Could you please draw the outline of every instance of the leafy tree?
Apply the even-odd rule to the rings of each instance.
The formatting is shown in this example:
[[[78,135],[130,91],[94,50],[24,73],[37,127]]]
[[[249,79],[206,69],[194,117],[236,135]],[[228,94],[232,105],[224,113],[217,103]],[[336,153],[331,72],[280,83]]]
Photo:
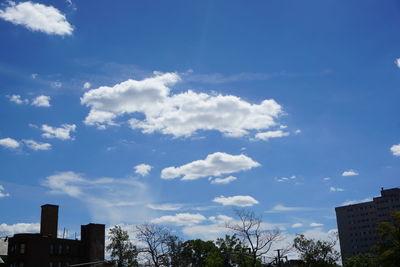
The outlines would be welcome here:
[[[186,241],[182,244],[183,249],[182,266],[203,267],[224,267],[222,258],[220,254],[218,249],[212,241],[205,241],[198,239],[194,240],[190,240]]]
[[[374,249],[377,254],[377,262],[382,266],[388,267],[392,267],[399,266],[400,262],[400,211],[396,211],[391,216],[391,221],[378,223],[377,232],[380,238],[380,242]]]
[[[227,234],[224,239],[218,238],[215,243],[219,250],[223,261],[223,266],[228,267],[236,266],[243,267],[251,265],[251,256],[249,253],[247,248],[243,247],[241,242],[235,235],[231,236]]]
[[[244,246],[249,248],[249,253],[251,257],[251,261],[248,267],[256,267],[259,263],[261,257],[269,253],[272,247],[272,245],[281,239],[281,232],[278,230],[267,230],[263,228],[262,223],[261,217],[255,215],[255,213],[246,209],[236,209],[235,212],[238,218],[238,222],[227,222],[226,227],[234,232],[240,239]]]
[[[114,226],[109,232],[109,238],[110,244],[106,248],[107,251],[111,252],[111,260],[114,266],[121,267],[131,267],[138,266],[137,258],[138,252],[135,246],[130,242],[128,232],[124,230],[122,230],[121,226]]]
[[[337,238],[327,241],[316,240],[312,239],[307,239],[304,235],[300,234],[295,237],[293,246],[300,254],[301,259],[305,262],[305,266],[316,267],[320,267],[337,266],[336,261],[340,258],[340,254],[334,248],[337,242]]]
[[[361,254],[345,259],[343,266],[346,267],[378,267],[378,265],[376,263],[375,255],[369,254]]]

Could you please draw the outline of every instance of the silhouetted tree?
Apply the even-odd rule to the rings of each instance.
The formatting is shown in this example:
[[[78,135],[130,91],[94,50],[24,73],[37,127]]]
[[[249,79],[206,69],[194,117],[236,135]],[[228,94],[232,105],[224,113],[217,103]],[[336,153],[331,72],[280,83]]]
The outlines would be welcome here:
[[[273,244],[280,240],[281,240],[281,233],[278,229],[274,230],[266,230],[262,224],[262,220],[260,216],[256,216],[254,212],[246,209],[236,209],[235,213],[239,221],[230,222],[226,223],[226,227],[231,230],[239,237],[242,242],[244,246],[249,248],[249,253],[251,256],[251,261],[249,266],[254,267],[258,265],[261,257],[269,253],[271,249]]]
[[[109,239],[110,243],[106,248],[111,254],[111,260],[114,266],[121,267],[131,267],[138,266],[137,258],[138,252],[135,246],[130,242],[128,232],[124,230],[119,226],[115,226],[109,230]]]
[[[348,258],[345,259],[343,265],[345,267],[377,267],[380,265],[377,265],[375,255],[369,254],[361,254]]]
[[[168,244],[168,239],[171,235],[169,229],[158,225],[154,224],[145,223],[145,224],[137,226],[137,239],[143,243],[144,247],[140,249],[140,252],[146,253],[146,255],[151,261],[155,267],[168,266],[169,262],[168,251],[169,251]]]

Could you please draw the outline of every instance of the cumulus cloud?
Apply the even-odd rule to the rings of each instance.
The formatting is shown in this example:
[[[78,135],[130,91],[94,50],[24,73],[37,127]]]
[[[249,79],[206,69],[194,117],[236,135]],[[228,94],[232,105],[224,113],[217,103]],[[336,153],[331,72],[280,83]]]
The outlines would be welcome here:
[[[198,160],[179,167],[169,167],[162,170],[161,174],[161,178],[166,179],[172,179],[182,177],[181,180],[192,180],[197,179],[202,177],[223,175],[251,169],[251,168],[260,166],[259,163],[244,155],[231,155],[226,153],[220,152],[215,152],[217,153],[210,154],[203,160]]]
[[[37,142],[33,140],[23,140],[26,146],[33,150],[50,150],[52,147],[52,145],[48,143]]]
[[[12,236],[19,233],[38,233],[40,230],[40,224],[38,223],[18,223],[9,225],[4,223],[3,223],[1,224],[0,225],[0,232],[2,236]]]
[[[69,140],[74,138],[71,135],[72,132],[75,132],[76,128],[76,124],[63,124],[58,128],[50,126],[49,126],[45,124],[41,126],[41,130],[43,131],[42,137],[49,138],[54,138],[62,140]]]
[[[232,182],[238,179],[236,178],[238,177],[231,176],[229,176],[225,178],[217,178],[212,180],[211,183],[212,184],[227,184]]]
[[[182,208],[182,205],[180,204],[167,203],[163,204],[148,204],[147,207],[154,210],[169,211],[173,211],[178,210]]]
[[[2,138],[4,139],[0,139],[0,146],[2,146],[9,149],[15,149],[19,147],[20,145],[20,144],[17,140],[10,138]]]
[[[343,192],[344,190],[344,189],[337,187],[335,187],[331,186],[330,189],[331,192]]]
[[[150,217],[150,210],[145,206],[153,202],[152,195],[148,185],[134,178],[112,178],[108,177],[92,178],[88,178],[83,175],[72,171],[56,173],[45,178],[41,184],[45,187],[49,189],[49,193],[56,194],[65,195],[78,200],[87,206],[94,220],[112,224],[123,222],[141,223]]]
[[[398,145],[393,145],[390,149],[394,156],[400,156],[400,144],[396,144]]]
[[[353,170],[347,170],[349,171],[344,171],[342,174],[342,176],[355,176],[359,175],[359,173]]]
[[[6,197],[10,196],[10,194],[5,192],[5,188],[1,185],[0,186],[0,198]]]
[[[260,202],[250,196],[246,196],[238,195],[236,196],[226,197],[222,196],[214,198],[213,201],[214,202],[221,204],[224,206],[232,206],[247,207],[252,206],[259,203]]]
[[[289,134],[290,133],[279,130],[275,130],[277,131],[270,131],[257,133],[255,136],[256,139],[263,140],[268,140],[272,138],[278,138],[288,136]]]
[[[34,3],[29,1],[16,4],[15,2],[9,1],[9,5],[3,10],[0,10],[0,18],[10,22],[16,25],[21,25],[33,31],[39,31],[47,34],[62,35],[71,35],[73,31],[73,27],[67,20],[64,14],[63,14],[57,9],[52,6],[48,6],[38,3]]]
[[[208,219],[204,216],[198,213],[193,214],[191,213],[179,213],[175,215],[170,215],[162,216],[158,218],[151,220],[152,223],[161,224],[167,224],[179,226],[191,225],[198,224]]]
[[[29,101],[26,99],[21,99],[21,97],[22,96],[18,95],[12,94],[14,95],[7,95],[6,97],[12,102],[18,104],[27,104]]]
[[[135,173],[136,173],[142,176],[147,176],[152,168],[153,167],[147,164],[139,164],[134,167]]]
[[[115,120],[125,115],[132,115],[129,124],[132,129],[141,129],[143,133],[159,132],[177,137],[188,137],[202,130],[216,130],[227,136],[237,137],[245,135],[250,131],[267,129],[276,124],[275,119],[282,113],[281,106],[273,100],[265,100],[258,104],[252,104],[232,95],[227,95],[199,93],[190,90],[179,94],[171,94],[169,86],[176,84],[181,78],[177,73],[160,73],[156,72],[154,76],[143,80],[128,80],[110,87],[104,86],[87,91],[81,99],[81,103],[91,109],[84,122],[88,125],[94,125],[101,129],[111,125],[119,125]],[[139,120],[135,114],[143,114],[143,118]]]
[[[42,95],[38,96],[32,100],[32,105],[36,106],[37,107],[49,107],[51,106],[50,101],[50,96],[49,96]]]

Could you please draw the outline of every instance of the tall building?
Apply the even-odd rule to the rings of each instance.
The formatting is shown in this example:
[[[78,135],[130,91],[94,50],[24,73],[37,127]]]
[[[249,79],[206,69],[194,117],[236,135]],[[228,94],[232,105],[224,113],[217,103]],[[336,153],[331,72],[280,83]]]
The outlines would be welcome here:
[[[66,239],[57,237],[58,227],[58,206],[47,204],[42,206],[41,215],[40,233],[28,233],[16,234],[8,240],[8,249],[7,264],[11,267],[63,267],[92,262],[104,262],[105,224],[89,224],[81,226],[81,240]],[[91,265],[78,265],[81,266],[93,266]]]
[[[378,237],[376,232],[377,222],[391,221],[391,214],[396,211],[400,211],[400,188],[386,189],[381,188],[381,196],[377,197],[374,197],[372,201],[338,207],[335,207],[339,236],[342,257],[343,259],[363,253],[372,253],[372,247],[378,243]]]

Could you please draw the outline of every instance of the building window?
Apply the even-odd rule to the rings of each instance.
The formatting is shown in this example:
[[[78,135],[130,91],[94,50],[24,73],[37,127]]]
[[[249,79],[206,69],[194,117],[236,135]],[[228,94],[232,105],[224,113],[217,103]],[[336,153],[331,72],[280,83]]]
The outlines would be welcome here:
[[[49,267],[53,267],[53,263],[51,262],[49,262]]]
[[[25,244],[20,244],[20,254],[25,254]]]
[[[50,254],[54,254],[54,245],[52,244],[50,244]],[[51,265],[53,264],[51,263],[50,263]]]
[[[58,247],[58,254],[62,254],[62,246],[61,243]]]
[[[66,254],[69,254],[70,252],[70,246],[68,245],[66,245]]]

